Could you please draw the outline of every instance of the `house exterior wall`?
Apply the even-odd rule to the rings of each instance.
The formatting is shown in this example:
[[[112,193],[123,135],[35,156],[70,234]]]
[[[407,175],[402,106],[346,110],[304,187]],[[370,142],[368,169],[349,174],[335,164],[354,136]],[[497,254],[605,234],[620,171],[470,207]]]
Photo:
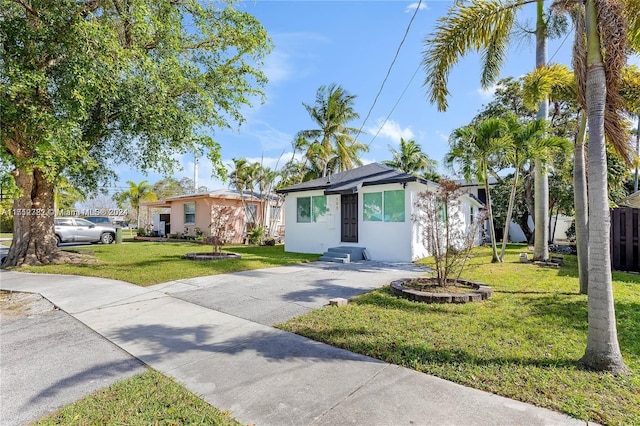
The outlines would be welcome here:
[[[412,221],[413,206],[419,192],[426,190],[427,186],[413,182],[406,184],[404,201],[405,211],[404,222],[363,221],[364,194],[403,189],[402,184],[390,184],[361,187],[358,193],[358,242],[349,243],[341,242],[341,195],[327,195],[327,215],[322,221],[307,223],[297,223],[297,199],[303,197],[321,196],[325,193],[321,190],[295,192],[289,193],[285,199],[285,220],[286,224],[285,251],[322,254],[331,247],[342,246],[350,246],[365,247],[369,253],[372,260],[408,262],[422,258],[429,254],[420,240],[418,225]]]
[[[239,243],[243,242],[245,231],[245,214],[241,200],[220,198],[204,197],[184,200],[173,200],[171,203],[171,234],[181,234],[187,231],[188,235],[195,235],[195,228],[199,228],[206,237],[210,235],[211,214],[213,206],[220,205],[233,207],[236,211],[235,217],[229,225],[231,229],[231,242],[235,243]],[[184,205],[189,203],[195,203],[195,221],[192,223],[185,223]],[[253,202],[247,201],[247,204],[256,204],[259,219],[261,212],[258,202]]]

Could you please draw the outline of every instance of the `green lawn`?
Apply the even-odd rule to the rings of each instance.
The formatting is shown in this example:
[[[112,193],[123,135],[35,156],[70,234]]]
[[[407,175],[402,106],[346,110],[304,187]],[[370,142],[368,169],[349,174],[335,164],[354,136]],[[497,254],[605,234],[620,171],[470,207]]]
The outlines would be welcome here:
[[[209,275],[257,269],[318,260],[319,255],[292,253],[284,252],[283,245],[258,247],[240,245],[223,247],[225,251],[241,254],[242,259],[236,259],[209,261],[195,261],[183,259],[183,255],[190,252],[212,252],[211,246],[194,243],[152,242],[126,242],[122,244],[97,245],[74,247],[73,250],[83,253],[93,253],[99,264],[70,264],[23,267],[16,270],[28,272],[93,276],[122,280],[144,286],[180,279]]]
[[[463,275],[467,278],[482,281],[494,288],[494,295],[489,301],[460,305],[428,305],[397,298],[386,288],[357,297],[345,307],[326,307],[278,325],[283,329],[343,348],[469,386],[566,413],[576,418],[607,424],[640,424],[640,276],[614,272],[614,289],[619,338],[625,362],[632,370],[627,377],[615,377],[609,374],[585,371],[576,367],[576,361],[583,355],[586,345],[587,315],[587,297],[578,294],[576,256],[565,256],[567,265],[558,270],[518,263],[518,254],[527,248],[522,246],[510,246],[505,264],[490,264],[490,249],[477,249],[470,269]]]
[[[97,425],[101,424],[138,425],[241,425],[228,414],[213,407],[172,380],[153,370],[147,372],[122,381],[63,408],[57,412],[38,421],[37,425]]]

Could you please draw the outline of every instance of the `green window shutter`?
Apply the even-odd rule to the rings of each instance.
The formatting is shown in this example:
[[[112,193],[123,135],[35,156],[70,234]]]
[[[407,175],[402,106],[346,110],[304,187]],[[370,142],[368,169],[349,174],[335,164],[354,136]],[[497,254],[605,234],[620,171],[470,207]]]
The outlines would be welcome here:
[[[376,193],[363,193],[363,221],[383,221],[382,208],[382,195],[381,191]]]
[[[312,211],[311,221],[315,222],[322,221],[318,219],[324,218],[327,212],[327,197],[324,195],[320,196],[315,196],[311,197],[311,205]]]
[[[307,223],[311,222],[311,197],[301,197],[297,199],[297,223]]]
[[[394,190],[392,191],[384,191],[384,222],[405,222],[405,190]]]

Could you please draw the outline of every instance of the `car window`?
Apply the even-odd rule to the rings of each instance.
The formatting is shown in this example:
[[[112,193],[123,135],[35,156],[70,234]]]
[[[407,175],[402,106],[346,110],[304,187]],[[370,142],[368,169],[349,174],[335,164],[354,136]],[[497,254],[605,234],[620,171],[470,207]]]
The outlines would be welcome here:
[[[107,217],[90,217],[85,219],[97,224],[100,223],[105,223],[109,224],[110,222],[109,218]]]
[[[57,218],[54,220],[56,226],[73,226],[73,220],[69,218]]]
[[[81,218],[77,218],[75,219],[77,227],[78,226],[94,226],[95,224],[87,220]]]

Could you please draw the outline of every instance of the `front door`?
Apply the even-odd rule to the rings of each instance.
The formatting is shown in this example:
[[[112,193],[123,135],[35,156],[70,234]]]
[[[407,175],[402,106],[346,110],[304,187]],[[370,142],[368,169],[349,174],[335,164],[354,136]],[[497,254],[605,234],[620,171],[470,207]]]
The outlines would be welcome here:
[[[358,242],[358,194],[350,194],[346,195],[341,195],[341,242]]]

